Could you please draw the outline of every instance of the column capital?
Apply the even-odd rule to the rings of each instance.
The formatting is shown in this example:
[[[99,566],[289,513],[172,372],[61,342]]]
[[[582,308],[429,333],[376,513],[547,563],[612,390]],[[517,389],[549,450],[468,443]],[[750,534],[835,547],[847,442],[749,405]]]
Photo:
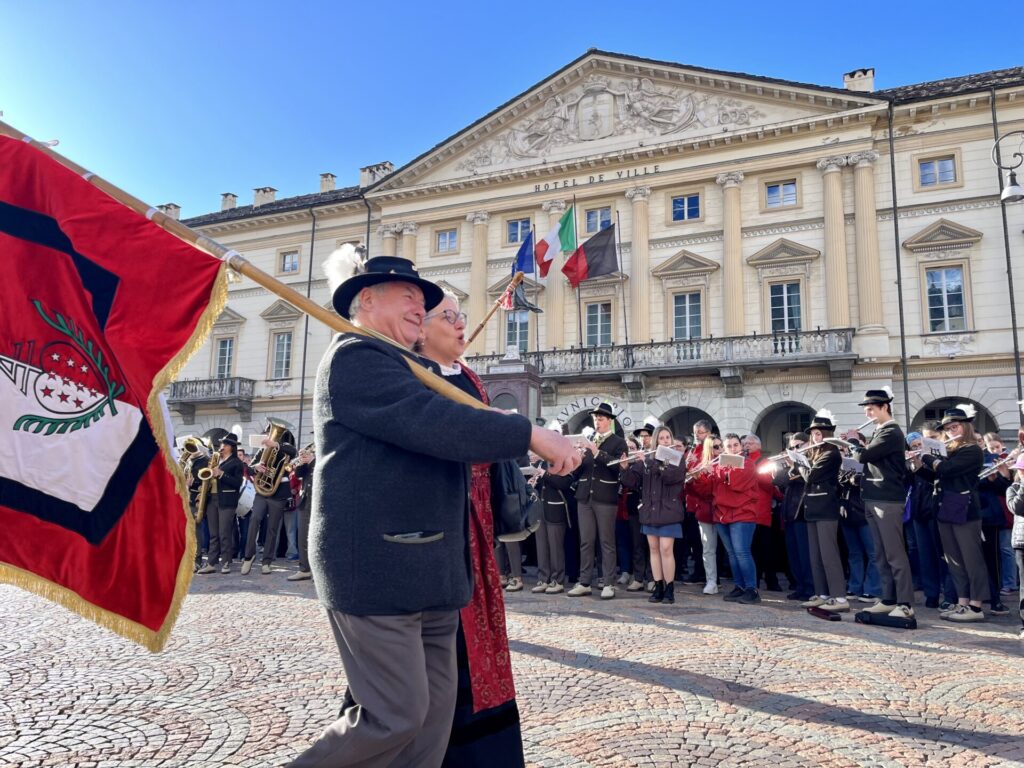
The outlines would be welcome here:
[[[879,157],[879,153],[872,150],[868,150],[851,154],[847,156],[847,163],[852,166],[857,167],[863,165],[870,166],[877,161]]]
[[[541,207],[545,213],[563,213],[566,209],[566,205],[564,200],[557,199],[544,202]]]
[[[397,224],[380,224],[377,229],[377,234],[382,238],[395,238],[401,229],[401,225]]]
[[[838,156],[832,156],[820,159],[816,164],[817,168],[826,174],[832,172],[839,171],[848,164],[848,157],[840,155]]]
[[[478,225],[485,224],[489,221],[490,215],[487,211],[475,211],[468,214],[466,218],[467,221],[474,225]]]
[[[415,222],[401,222],[399,226],[403,235],[415,235],[418,229],[418,224]]]
[[[735,186],[739,186],[744,179],[744,174],[740,171],[733,171],[719,174],[716,178],[716,183],[726,188]]]
[[[651,188],[648,186],[639,186],[626,190],[625,197],[634,203],[641,202],[645,202],[649,199],[651,192]]]

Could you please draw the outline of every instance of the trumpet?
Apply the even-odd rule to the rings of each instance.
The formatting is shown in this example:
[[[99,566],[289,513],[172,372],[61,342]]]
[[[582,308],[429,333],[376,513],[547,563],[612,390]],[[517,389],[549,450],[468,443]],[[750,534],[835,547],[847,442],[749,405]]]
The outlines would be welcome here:
[[[284,473],[289,473],[298,467],[310,463],[315,457],[313,452],[316,443],[311,442],[301,449],[297,454],[296,458],[285,464],[284,469]]]
[[[823,445],[827,440],[821,442],[809,443],[801,448],[793,449],[789,449],[773,456],[767,458],[764,462],[778,462],[788,458],[788,455],[790,450],[796,453],[801,454],[813,448]]]
[[[650,449],[628,452],[626,459],[615,459],[607,462],[607,466],[611,467],[621,463],[623,461],[632,462],[657,453],[660,445]],[[682,452],[686,450],[683,445],[677,443],[670,446],[664,446],[676,451]]]

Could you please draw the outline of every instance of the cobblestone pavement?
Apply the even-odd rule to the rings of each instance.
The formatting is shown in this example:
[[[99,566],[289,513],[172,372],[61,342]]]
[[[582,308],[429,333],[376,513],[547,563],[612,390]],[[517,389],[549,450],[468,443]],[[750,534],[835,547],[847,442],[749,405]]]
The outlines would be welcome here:
[[[508,595],[509,627],[528,763],[537,766],[993,766],[1024,765],[1024,667],[1014,619],[1005,618],[963,627],[936,620],[935,612],[919,607],[920,630],[906,632],[813,618],[771,592],[760,606],[737,606],[681,587],[674,606],[647,604],[645,595],[620,593],[614,601],[516,593]],[[287,569],[275,567],[273,574],[197,576],[167,650],[154,656],[34,596],[0,585],[0,767],[278,766],[307,746],[338,709],[344,685],[337,656],[311,582],[286,582]]]

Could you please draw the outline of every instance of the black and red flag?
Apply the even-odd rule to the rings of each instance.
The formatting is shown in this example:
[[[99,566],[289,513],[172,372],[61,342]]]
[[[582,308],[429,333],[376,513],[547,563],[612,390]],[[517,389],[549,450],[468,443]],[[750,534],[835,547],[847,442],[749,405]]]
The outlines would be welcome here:
[[[615,241],[615,225],[612,224],[580,245],[566,261],[562,269],[573,288],[577,288],[581,282],[587,279],[616,272],[618,268]]]
[[[192,352],[201,345],[227,296],[223,262],[176,238],[29,143],[0,134],[0,432],[0,527],[5,545],[0,551],[0,580],[33,591],[156,651],[165,643],[190,582],[196,542],[181,477],[170,454],[171,436],[159,397]]]

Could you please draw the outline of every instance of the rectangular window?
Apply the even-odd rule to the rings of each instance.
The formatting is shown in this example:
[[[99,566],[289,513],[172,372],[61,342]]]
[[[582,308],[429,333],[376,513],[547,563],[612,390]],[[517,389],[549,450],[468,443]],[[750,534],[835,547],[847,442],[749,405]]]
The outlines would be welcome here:
[[[671,198],[671,215],[672,221],[687,221],[701,218],[700,201],[700,196],[697,192],[693,194],[677,196]]]
[[[595,233],[608,228],[611,224],[611,206],[585,210],[585,224],[587,233]]]
[[[272,379],[286,379],[290,378],[292,342],[293,335],[291,331],[274,334],[273,341]]]
[[[298,273],[299,269],[299,253],[296,251],[283,252],[279,256],[279,272],[283,274]]]
[[[774,284],[770,286],[770,299],[771,329],[773,333],[801,332],[801,305],[800,282]]]
[[[233,354],[234,338],[222,338],[217,341],[217,352],[215,377],[219,379],[230,378],[232,374],[233,366]]]
[[[966,324],[964,300],[964,285],[963,268],[957,266],[926,270],[927,299],[928,307],[928,323],[930,332],[946,332],[966,330]]]
[[[767,184],[765,188],[765,208],[772,208],[793,206],[797,205],[797,184],[795,179]]]
[[[506,348],[513,347],[518,347],[520,353],[528,352],[529,315],[529,311],[525,310],[506,311]]]
[[[611,302],[606,303],[596,303],[588,304],[586,308],[586,334],[587,346],[593,347],[602,346],[611,346],[612,342],[611,317]]]
[[[700,338],[701,334],[701,292],[674,295],[674,339],[681,340]]]
[[[942,157],[918,160],[919,183],[920,187],[936,186],[957,183],[955,157],[950,155]]]
[[[454,252],[458,250],[457,233],[458,229],[437,230],[436,237],[436,251],[440,254]]]
[[[531,220],[528,218],[507,221],[507,242],[510,244],[519,244],[523,242],[529,234],[531,227]]]

